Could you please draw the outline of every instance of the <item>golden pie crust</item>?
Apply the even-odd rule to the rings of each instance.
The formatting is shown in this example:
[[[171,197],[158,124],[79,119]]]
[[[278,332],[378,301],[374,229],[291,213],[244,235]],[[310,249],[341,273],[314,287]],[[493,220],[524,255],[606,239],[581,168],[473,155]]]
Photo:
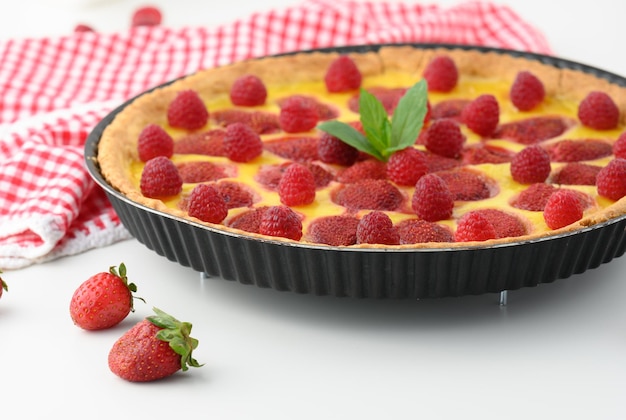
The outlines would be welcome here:
[[[167,106],[178,92],[187,89],[196,90],[207,104],[210,112],[213,98],[227,95],[236,77],[252,73],[263,80],[270,91],[273,86],[305,86],[322,81],[330,63],[339,56],[339,52],[306,52],[295,54],[254,59],[220,67],[203,70],[138,96],[122,109],[104,131],[98,145],[97,161],[102,174],[113,187],[133,202],[182,219],[187,219],[206,226],[243,235],[281,241],[294,242],[284,238],[268,237],[202,221],[188,216],[185,211],[166,205],[163,201],[143,196],[129,169],[138,160],[137,139],[144,126],[151,123],[167,127]],[[448,55],[454,60],[459,71],[460,78],[482,78],[512,82],[519,71],[529,70],[543,81],[547,95],[576,105],[592,90],[605,91],[620,108],[620,124],[611,137],[626,127],[626,89],[590,74],[575,70],[558,68],[526,57],[490,51],[485,52],[471,49],[425,48],[406,46],[387,46],[371,52],[348,53],[356,63],[364,79],[389,74],[404,73],[419,81],[426,65],[437,55]],[[606,203],[598,209],[584,215],[582,219],[561,229],[533,231],[529,235],[489,240],[482,242],[446,243],[425,243],[390,246],[363,244],[350,247],[401,248],[446,248],[475,246],[488,247],[497,244],[515,243],[583,229],[626,214],[626,196],[616,202]],[[606,138],[606,133],[598,132],[598,136]],[[327,245],[307,243],[318,247]],[[292,92],[304,94],[311,92]]]

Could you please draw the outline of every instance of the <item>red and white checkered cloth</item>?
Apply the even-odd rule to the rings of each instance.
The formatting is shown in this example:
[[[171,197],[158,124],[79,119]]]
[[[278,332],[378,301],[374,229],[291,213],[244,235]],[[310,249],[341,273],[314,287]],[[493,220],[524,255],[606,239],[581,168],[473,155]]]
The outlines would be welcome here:
[[[203,68],[216,66],[247,58],[297,50],[331,46],[402,42],[427,42],[483,45],[550,54],[550,47],[542,34],[507,7],[479,2],[470,2],[447,8],[425,4],[371,1],[309,0],[293,7],[255,14],[227,25],[216,27],[191,27],[176,29],[165,27],[141,27],[114,34],[74,33],[62,37],[35,39],[18,39],[0,43],[0,269],[13,269],[110,244],[130,237],[99,187],[95,185],[84,168],[83,147],[85,139],[95,124],[116,106],[135,95],[156,85]]]

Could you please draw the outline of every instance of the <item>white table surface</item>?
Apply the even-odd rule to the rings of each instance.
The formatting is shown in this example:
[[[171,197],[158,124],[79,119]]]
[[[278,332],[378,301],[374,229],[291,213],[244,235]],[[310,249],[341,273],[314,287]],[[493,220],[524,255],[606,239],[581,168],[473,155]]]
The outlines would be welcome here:
[[[2,418],[21,419],[41,418],[90,419],[171,418],[176,415],[210,419],[463,419],[625,419],[626,381],[626,256],[591,271],[539,287],[510,292],[507,306],[500,307],[497,295],[415,301],[371,301],[308,296],[256,288],[218,279],[201,280],[199,274],[155,254],[133,239],[100,249],[3,274],[11,289],[0,301],[0,410]],[[557,55],[626,75],[626,55],[622,53],[623,31],[619,29],[626,14],[626,2],[602,0],[583,2],[504,1],[545,32]],[[108,372],[107,357],[110,346],[126,329],[150,313],[154,305],[194,324],[193,335],[201,341],[194,356],[206,366],[152,384],[130,384]],[[27,36],[57,35],[71,31],[76,23],[88,23],[106,32],[126,27],[131,10],[146,2],[114,0],[23,0],[0,5],[0,39]],[[115,329],[96,333],[83,331],[72,325],[67,308],[74,289],[89,276],[124,261],[146,304],[137,301],[135,313]],[[163,9],[166,25],[224,23],[253,11],[297,3],[289,0],[230,0],[215,8],[215,1],[152,1]]]

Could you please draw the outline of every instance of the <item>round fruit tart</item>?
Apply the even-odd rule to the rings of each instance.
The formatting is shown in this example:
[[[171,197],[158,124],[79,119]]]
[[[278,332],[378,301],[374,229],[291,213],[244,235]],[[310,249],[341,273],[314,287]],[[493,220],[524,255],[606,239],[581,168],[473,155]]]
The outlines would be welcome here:
[[[98,164],[107,181],[130,200],[171,215],[229,232],[275,240],[336,247],[451,248],[524,241],[589,227],[626,214],[626,140],[625,129],[626,90],[592,74],[548,65],[526,57],[464,49],[421,49],[408,46],[384,46],[377,50],[362,52],[308,52],[251,60],[198,72],[135,98],[105,128],[98,146]]]

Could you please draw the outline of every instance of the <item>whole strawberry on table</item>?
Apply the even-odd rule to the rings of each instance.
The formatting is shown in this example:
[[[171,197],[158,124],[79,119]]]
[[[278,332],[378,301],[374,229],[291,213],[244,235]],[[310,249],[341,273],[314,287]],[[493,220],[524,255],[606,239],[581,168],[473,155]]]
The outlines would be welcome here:
[[[161,310],[157,308],[153,308],[155,315],[147,317],[136,324],[115,342],[109,353],[108,360],[109,367],[112,372],[121,378],[133,382],[144,382],[156,380],[170,376],[180,370],[187,371],[189,366],[196,367],[202,366],[192,356],[192,352],[198,345],[198,340],[190,336],[192,324],[187,322],[182,322]]]
[[[118,324],[127,317],[130,312],[134,311],[133,300],[133,293],[137,291],[136,284],[128,282],[125,265],[121,263],[118,268],[111,266],[108,272],[100,272],[90,277],[77,288],[70,301],[70,315],[76,325],[87,330],[100,330],[112,327]]]

